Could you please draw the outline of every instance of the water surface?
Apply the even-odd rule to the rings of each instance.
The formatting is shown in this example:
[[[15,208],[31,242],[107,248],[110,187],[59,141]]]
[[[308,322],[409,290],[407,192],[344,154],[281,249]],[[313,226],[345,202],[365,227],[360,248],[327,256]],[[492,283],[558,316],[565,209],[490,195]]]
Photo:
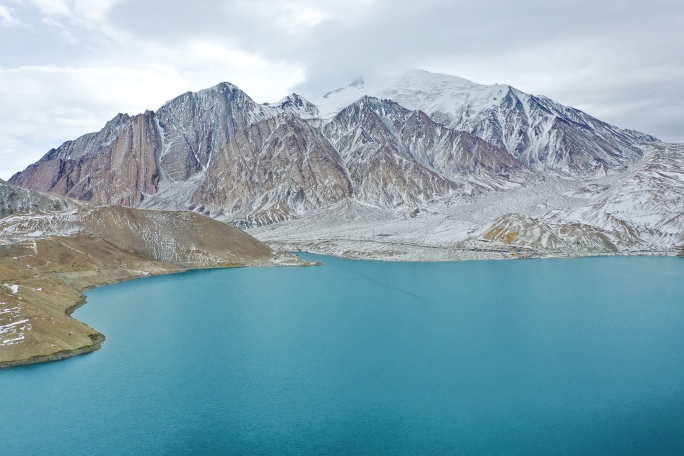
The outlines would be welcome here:
[[[63,361],[0,371],[0,455],[95,454],[313,454],[606,455],[681,454],[684,441],[684,259],[633,257],[443,263],[393,263],[354,261],[302,255],[324,261],[326,266],[307,268],[256,268],[204,271],[144,279],[89,291],[87,304],[75,316],[106,334],[107,340],[101,351]]]

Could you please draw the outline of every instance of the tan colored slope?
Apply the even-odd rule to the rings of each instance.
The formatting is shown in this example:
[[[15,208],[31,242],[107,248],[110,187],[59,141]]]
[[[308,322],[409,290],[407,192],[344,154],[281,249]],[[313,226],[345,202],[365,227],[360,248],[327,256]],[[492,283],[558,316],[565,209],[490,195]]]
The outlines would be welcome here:
[[[509,213],[498,218],[491,224],[481,230],[480,239],[495,242],[513,247],[520,247],[541,252],[572,252],[577,254],[600,253],[616,253],[617,249],[601,231],[591,226],[575,223],[569,223],[554,227],[534,218],[519,214]]]
[[[200,267],[225,263],[247,264],[257,259],[271,258],[274,254],[267,246],[238,229],[226,224],[195,213],[185,212],[144,210],[113,206],[101,206],[85,205],[81,203],[80,207],[67,211],[17,215],[0,220],[0,235],[18,239],[28,239],[56,236],[68,237],[76,235],[105,239],[117,248],[137,254],[144,258],[193,267]]]

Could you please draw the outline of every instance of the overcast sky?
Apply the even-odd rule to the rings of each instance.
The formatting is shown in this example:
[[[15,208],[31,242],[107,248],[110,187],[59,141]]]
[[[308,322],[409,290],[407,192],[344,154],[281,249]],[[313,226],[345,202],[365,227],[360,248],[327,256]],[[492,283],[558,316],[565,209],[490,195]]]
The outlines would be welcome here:
[[[188,90],[196,91],[224,81],[235,83],[258,102],[276,101],[294,90],[312,100],[357,78],[373,79],[415,68],[455,75],[483,84],[506,83],[531,94],[543,94],[620,127],[636,129],[673,142],[684,142],[684,3],[680,0],[620,1],[574,0],[472,1],[450,0],[212,0],[193,1],[155,0],[0,0],[0,178],[6,179],[65,141],[99,129],[118,112],[134,114],[161,106],[166,101]]]

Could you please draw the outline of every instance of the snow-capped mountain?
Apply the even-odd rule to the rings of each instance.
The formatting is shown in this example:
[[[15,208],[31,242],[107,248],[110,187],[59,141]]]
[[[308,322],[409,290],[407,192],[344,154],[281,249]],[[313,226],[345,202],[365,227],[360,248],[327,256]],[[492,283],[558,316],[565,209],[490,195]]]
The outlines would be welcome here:
[[[166,103],[157,112],[147,111],[136,116],[118,115],[101,130],[66,143],[51,151],[38,162],[12,178],[14,184],[94,202],[156,209],[191,210],[236,223],[265,224],[293,218],[348,198],[380,207],[421,204],[450,195],[471,195],[521,184],[530,174],[528,169],[503,149],[464,132],[459,132],[434,122],[425,113],[408,110],[391,101],[363,98],[330,119],[320,119],[316,106],[295,93],[274,104],[258,104],[232,84],[222,83],[215,87],[195,93],[186,93]]]
[[[296,93],[294,93],[285,97],[276,103],[270,105],[277,109],[295,114],[304,119],[319,117],[320,112],[317,106]],[[266,105],[269,106],[268,102]]]
[[[253,234],[285,248],[300,248],[333,253],[380,249],[376,233],[382,231],[382,245],[392,244],[392,254],[401,259],[394,243],[433,250],[417,257],[428,259],[462,258],[468,252],[505,252],[512,247],[537,254],[542,251],[589,253],[642,249],[671,249],[683,243],[678,234],[682,214],[677,184],[682,175],[681,146],[663,144],[650,135],[615,127],[544,97],[529,95],[507,85],[481,85],[459,78],[413,70],[390,82],[369,87],[361,80],[328,93],[313,103],[294,93],[275,103],[258,104],[236,87],[226,83],[195,93],[185,93],[159,108],[133,117],[120,113],[99,131],[66,143],[12,178],[10,183],[94,202],[168,210],[190,210],[250,228]],[[646,203],[630,202],[643,191],[651,195]]]
[[[322,131],[347,162],[368,156],[356,150],[371,143],[380,145],[409,160],[435,172],[452,182],[458,183],[472,189],[476,187],[503,189],[523,182],[531,173],[527,168],[501,148],[490,144],[466,132],[453,130],[435,122],[422,111],[411,111],[390,100],[365,96],[345,108],[324,124]]]
[[[655,137],[634,131],[617,128],[592,117],[582,111],[561,105],[546,97],[529,95],[507,85],[482,85],[457,77],[411,69],[394,80],[371,87],[358,83],[327,94],[317,101],[321,114],[330,116],[347,106],[351,100],[367,95],[390,99],[409,109],[423,111],[435,121],[456,130],[466,131],[490,143],[504,148],[514,157],[533,169],[568,177],[598,177],[614,171],[623,171],[640,158],[642,153],[636,143],[657,141]]]

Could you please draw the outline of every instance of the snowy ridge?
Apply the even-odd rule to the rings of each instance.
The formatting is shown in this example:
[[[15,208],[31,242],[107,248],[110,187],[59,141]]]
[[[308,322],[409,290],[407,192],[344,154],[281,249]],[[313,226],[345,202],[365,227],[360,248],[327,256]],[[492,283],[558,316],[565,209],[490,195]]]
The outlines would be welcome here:
[[[676,247],[684,244],[684,146],[679,144],[650,144],[644,146],[645,155],[643,160],[613,186],[596,197],[588,206],[576,210],[564,216],[570,220],[574,220],[600,227],[611,234],[619,243],[626,244],[638,243],[649,248]]]
[[[295,93],[287,96],[273,104],[265,104],[266,106],[270,106],[277,109],[282,112],[288,112],[299,116],[304,119],[309,119],[318,117],[320,113],[316,105],[303,98],[303,97]]]
[[[465,132],[453,130],[435,122],[421,111],[409,111],[394,101],[365,96],[341,111],[323,124],[322,131],[347,162],[355,150],[371,142],[384,146],[395,153],[432,171],[452,182],[468,187],[467,194],[477,189],[506,189],[521,183],[530,177],[530,171],[505,151]]]
[[[411,110],[419,110],[426,113],[435,121],[456,130],[466,131],[494,145],[503,147],[514,157],[533,169],[568,177],[599,177],[614,170],[623,171],[640,158],[641,151],[635,143],[658,141],[654,137],[630,130],[613,127],[578,110],[561,105],[545,97],[532,96],[507,85],[482,85],[457,77],[411,69],[395,80],[380,84],[373,88],[367,86],[343,88],[316,101],[323,115],[331,116],[362,96],[367,95],[390,99]]]

